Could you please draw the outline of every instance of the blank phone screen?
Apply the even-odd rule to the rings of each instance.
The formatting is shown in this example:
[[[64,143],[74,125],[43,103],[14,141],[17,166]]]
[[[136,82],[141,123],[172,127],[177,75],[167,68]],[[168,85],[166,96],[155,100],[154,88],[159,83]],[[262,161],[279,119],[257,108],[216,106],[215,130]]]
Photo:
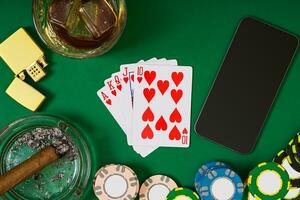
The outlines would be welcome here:
[[[215,81],[206,100],[196,123],[195,129],[199,134],[208,138],[229,148],[242,153],[248,153],[252,151],[278,90],[287,71],[298,45],[298,39],[293,35],[253,18],[248,17],[242,20],[237,30],[225,57]]]

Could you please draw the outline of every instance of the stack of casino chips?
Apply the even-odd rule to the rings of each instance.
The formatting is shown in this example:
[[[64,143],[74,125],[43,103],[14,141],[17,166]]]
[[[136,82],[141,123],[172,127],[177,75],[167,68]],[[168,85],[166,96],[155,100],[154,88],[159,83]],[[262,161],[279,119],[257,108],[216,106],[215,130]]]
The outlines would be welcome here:
[[[273,200],[274,199],[300,199],[300,133],[298,133],[287,145],[286,149],[279,151],[273,160],[274,162],[262,163],[255,167],[249,174],[247,183],[249,192],[248,193],[248,199],[252,200],[253,199]]]
[[[187,188],[178,187],[175,181],[169,177],[164,175],[155,175],[150,177],[144,181],[144,182],[139,189],[139,181],[137,176],[133,170],[129,167],[125,165],[117,164],[110,164],[100,168],[96,174],[94,181],[93,188],[95,194],[99,200],[133,200],[137,198],[137,196],[139,200],[180,200],[184,199],[195,200],[199,200],[197,193]]]
[[[195,187],[197,192],[202,200],[241,200],[243,197],[244,185],[239,175],[232,170],[229,165],[222,162],[213,161],[201,166],[197,172],[195,178]]]
[[[250,171],[249,176],[245,184],[247,192],[244,192],[244,185],[240,177],[231,169],[229,165],[223,162],[210,162],[201,166],[197,172],[195,178],[195,186],[197,193],[187,188],[178,187],[175,181],[169,177],[164,175],[154,175],[145,180],[143,184],[139,187],[138,177],[132,169],[127,166],[111,164],[102,167],[97,173],[94,180],[94,191],[97,197],[102,200],[116,200],[125,199],[132,200],[138,197],[141,200],[178,200],[185,199],[196,200],[200,199],[205,200],[241,200],[244,193],[247,198],[251,200],[300,199],[300,134],[297,134],[295,138],[290,141],[286,149],[279,152],[272,162],[266,162],[258,164],[255,168]]]
[[[273,160],[275,162],[283,166],[284,168],[287,172],[289,177],[290,185],[288,192],[284,199],[300,199],[300,133],[297,133],[295,137],[291,140],[290,141],[287,146],[286,149],[279,151]]]

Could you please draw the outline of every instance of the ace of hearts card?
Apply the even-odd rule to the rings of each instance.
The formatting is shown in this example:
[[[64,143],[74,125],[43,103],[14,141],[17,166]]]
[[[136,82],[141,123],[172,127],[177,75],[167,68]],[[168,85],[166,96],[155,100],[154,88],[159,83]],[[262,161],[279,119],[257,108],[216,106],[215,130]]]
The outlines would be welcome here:
[[[141,64],[136,69],[134,80],[134,100],[132,135],[134,145],[174,147],[188,147],[190,143],[190,129],[191,107],[192,79],[192,67],[186,66],[161,66],[157,65]]]

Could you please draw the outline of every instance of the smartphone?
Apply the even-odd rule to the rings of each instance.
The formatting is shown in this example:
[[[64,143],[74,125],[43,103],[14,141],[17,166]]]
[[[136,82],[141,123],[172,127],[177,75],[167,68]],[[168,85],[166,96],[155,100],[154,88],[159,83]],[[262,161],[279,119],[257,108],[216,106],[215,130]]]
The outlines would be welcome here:
[[[287,72],[298,46],[298,40],[296,36],[266,23],[251,17],[245,17],[240,23],[236,31],[233,39],[224,59],[217,76],[196,122],[195,129],[197,133],[231,149],[243,153],[250,153],[253,149],[269,112],[271,108],[279,88]]]

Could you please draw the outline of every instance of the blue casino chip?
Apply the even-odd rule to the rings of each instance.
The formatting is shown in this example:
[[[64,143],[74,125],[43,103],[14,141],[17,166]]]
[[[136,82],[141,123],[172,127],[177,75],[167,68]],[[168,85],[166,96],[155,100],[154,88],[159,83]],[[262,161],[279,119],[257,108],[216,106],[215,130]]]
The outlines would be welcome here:
[[[222,168],[226,167],[229,168],[229,165],[228,165],[223,162],[216,161],[212,161],[212,162],[207,163],[201,166],[198,170],[195,177],[195,183],[194,181],[196,191],[200,194],[201,183],[201,179],[205,178],[205,175],[211,170],[218,168]]]
[[[223,200],[241,200],[243,196],[244,188],[243,182],[242,181],[240,177],[235,172],[228,168],[217,168],[210,170],[201,180],[201,186],[199,189],[199,196],[200,194],[202,200],[222,199]]]

